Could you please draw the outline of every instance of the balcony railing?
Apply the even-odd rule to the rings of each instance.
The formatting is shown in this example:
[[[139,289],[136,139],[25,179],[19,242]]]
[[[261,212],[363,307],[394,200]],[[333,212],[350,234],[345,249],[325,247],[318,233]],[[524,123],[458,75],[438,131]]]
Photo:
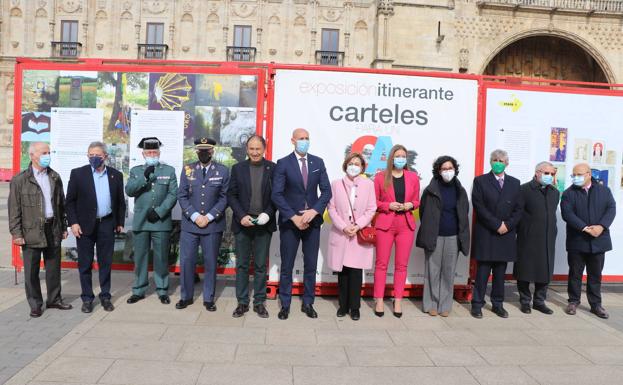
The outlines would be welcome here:
[[[227,53],[227,61],[251,62],[255,62],[256,51],[256,47],[246,47],[230,46],[226,46]]]
[[[162,60],[166,59],[167,54],[168,50],[168,45],[164,44],[138,44],[138,59],[155,59]]]
[[[57,58],[61,57],[65,57],[74,58],[79,57],[81,51],[82,45],[80,42],[72,42],[52,41],[51,44],[52,52],[52,56]]]
[[[558,10],[577,11],[589,13],[596,12],[623,13],[623,1],[619,0],[480,0],[476,2],[479,7],[496,6],[519,8],[523,7],[527,8],[538,9],[540,8],[548,10]]]
[[[344,58],[344,52],[340,51],[328,51],[318,50],[315,54],[316,60],[316,64],[323,65],[339,66],[343,66]]]

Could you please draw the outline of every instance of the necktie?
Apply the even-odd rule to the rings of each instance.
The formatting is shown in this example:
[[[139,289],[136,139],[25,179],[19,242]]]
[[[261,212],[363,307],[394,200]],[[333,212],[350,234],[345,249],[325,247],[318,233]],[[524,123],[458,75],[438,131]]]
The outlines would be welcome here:
[[[305,190],[307,187],[308,175],[308,171],[306,162],[306,158],[300,158],[300,159],[302,163],[301,171],[303,179],[304,186]]]
[[[207,171],[206,167],[203,167],[202,170],[202,174],[203,178],[205,178]]]
[[[498,181],[501,189],[503,189],[504,181],[504,179],[503,178],[499,178]]]

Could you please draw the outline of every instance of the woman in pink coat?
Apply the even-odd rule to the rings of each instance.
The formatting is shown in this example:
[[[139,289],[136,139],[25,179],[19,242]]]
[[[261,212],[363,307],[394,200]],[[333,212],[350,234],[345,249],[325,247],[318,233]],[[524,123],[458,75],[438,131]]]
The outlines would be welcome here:
[[[419,179],[418,174],[407,169],[407,149],[403,146],[398,144],[393,146],[388,157],[386,170],[377,174],[374,179],[378,215],[375,223],[375,227],[377,231],[376,256],[374,279],[375,314],[380,317],[384,315],[384,308],[383,301],[385,290],[387,267],[393,246],[395,245],[394,262],[394,304],[393,315],[399,318],[402,316],[401,302],[406,281],[408,262],[413,244],[416,225],[412,212],[419,207]]]
[[[332,191],[332,198],[328,205],[328,212],[333,223],[329,237],[329,246],[327,260],[328,267],[338,273],[339,302],[338,317],[343,317],[350,312],[351,319],[356,320],[360,318],[360,304],[362,280],[362,270],[371,268],[372,264],[374,245],[360,245],[357,240],[357,232],[371,223],[376,211],[376,200],[373,182],[362,175],[365,169],[365,161],[362,155],[358,153],[353,153],[347,156],[342,166],[343,170],[346,174],[343,178],[333,181],[331,185]]]

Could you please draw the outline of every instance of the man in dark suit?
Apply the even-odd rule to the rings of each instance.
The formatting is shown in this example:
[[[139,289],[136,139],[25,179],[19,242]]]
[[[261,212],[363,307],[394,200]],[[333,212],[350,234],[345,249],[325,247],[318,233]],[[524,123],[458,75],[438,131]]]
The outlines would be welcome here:
[[[492,288],[491,293],[492,311],[497,315],[503,318],[509,317],[507,311],[503,308],[504,294],[504,281],[507,264],[516,260],[516,228],[521,218],[522,208],[520,185],[519,180],[509,175],[505,174],[504,170],[508,164],[508,152],[499,149],[492,152],[490,158],[491,172],[474,178],[472,197],[472,202],[476,216],[473,253],[477,262],[477,270],[471,306],[471,315],[476,318],[482,318],[482,308],[485,303],[485,294],[489,275],[492,274]]]
[[[73,234],[77,240],[79,273],[82,291],[81,298],[83,302],[81,310],[85,313],[92,313],[94,296],[92,285],[92,265],[94,257],[94,246],[97,250],[97,260],[99,268],[99,280],[101,291],[98,297],[105,311],[114,311],[110,293],[112,256],[114,251],[115,233],[122,233],[125,220],[126,208],[123,185],[123,175],[116,169],[106,166],[105,162],[108,156],[105,143],[99,142],[92,142],[88,149],[88,156],[89,164],[71,171],[67,190],[66,203],[67,218]]]
[[[590,166],[585,163],[580,163],[573,168],[572,185],[563,192],[561,203],[562,218],[566,223],[566,247],[568,254],[569,275],[568,280],[568,305],[564,312],[570,315],[575,315],[580,302],[583,272],[586,267],[587,275],[587,285],[586,294],[592,313],[601,318],[605,319],[609,318],[609,313],[602,307],[601,287],[602,271],[605,259],[605,252],[612,250],[610,228],[616,216],[616,203],[609,188],[601,184],[592,177]]]
[[[249,310],[249,261],[252,254],[254,262],[254,294],[253,311],[263,318],[270,316],[264,304],[266,297],[266,273],[267,261],[272,233],[276,230],[275,209],[271,199],[271,190],[272,174],[276,165],[272,162],[264,159],[266,143],[263,137],[254,135],[247,140],[246,147],[248,159],[238,163],[232,168],[228,194],[228,203],[233,211],[232,230],[235,235],[236,259],[236,293],[238,305],[233,314],[234,319],[240,317]]]
[[[301,310],[310,318],[317,318],[317,314],[313,307],[315,290],[317,261],[320,236],[320,228],[323,222],[322,216],[331,197],[331,187],[323,160],[316,156],[308,154],[309,142],[309,133],[301,127],[293,131],[291,141],[294,146],[294,152],[283,158],[278,160],[273,176],[272,199],[279,212],[279,219],[281,266],[279,292],[281,307],[278,318],[284,320],[288,318],[291,303],[292,275],[295,260],[299,244],[302,240],[302,247],[304,262],[304,289],[303,302]]]
[[[178,199],[182,212],[180,243],[180,258],[181,296],[180,300],[176,305],[176,309],[183,309],[193,303],[196,264],[198,253],[198,248],[201,244],[205,270],[203,290],[203,304],[206,310],[213,312],[217,310],[215,303],[215,295],[217,260],[223,232],[226,224],[225,217],[225,211],[227,204],[227,191],[229,183],[229,170],[225,166],[214,161],[213,158],[216,141],[209,138],[200,138],[195,141],[195,148],[199,161],[184,166],[180,179],[180,185],[178,191]]]

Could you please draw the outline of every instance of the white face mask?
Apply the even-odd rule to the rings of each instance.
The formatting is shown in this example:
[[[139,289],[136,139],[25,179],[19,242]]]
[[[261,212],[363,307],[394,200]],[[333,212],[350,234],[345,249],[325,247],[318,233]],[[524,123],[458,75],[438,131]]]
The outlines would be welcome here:
[[[353,164],[347,166],[347,170],[346,171],[349,176],[354,177],[360,175],[361,171],[361,167]]]
[[[455,171],[453,170],[445,170],[441,172],[442,179],[446,182],[450,182],[454,177],[455,175]]]

